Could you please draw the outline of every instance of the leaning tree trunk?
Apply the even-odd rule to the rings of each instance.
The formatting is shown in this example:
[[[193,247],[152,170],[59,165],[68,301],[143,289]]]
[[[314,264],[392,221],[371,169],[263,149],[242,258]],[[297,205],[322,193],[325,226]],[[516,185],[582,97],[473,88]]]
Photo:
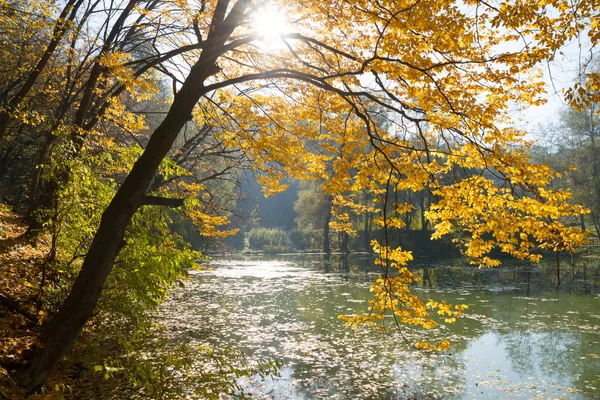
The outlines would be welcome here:
[[[190,120],[194,106],[203,94],[203,82],[209,72],[199,61],[177,95],[165,119],[153,134],[144,152],[134,165],[131,171],[102,216],[100,224],[78,276],[69,295],[54,318],[43,329],[38,341],[42,346],[34,356],[31,367],[24,378],[24,385],[30,389],[40,386],[60,359],[69,351],[83,326],[92,314],[100,295],[105,281],[111,270],[125,233],[126,228],[135,212],[141,205],[150,204],[146,200],[146,192],[160,164],[186,121]]]

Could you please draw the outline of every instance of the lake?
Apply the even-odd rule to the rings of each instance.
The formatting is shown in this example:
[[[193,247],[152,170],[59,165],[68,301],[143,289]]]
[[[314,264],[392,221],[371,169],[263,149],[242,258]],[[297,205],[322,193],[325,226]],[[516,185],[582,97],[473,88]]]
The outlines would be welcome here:
[[[379,274],[369,255],[352,255],[347,259],[335,254],[326,262],[323,255],[284,255],[212,260],[211,270],[193,272],[185,287],[176,289],[160,311],[173,341],[231,347],[244,351],[251,359],[262,360],[277,359],[283,362],[279,377],[270,377],[263,381],[258,378],[242,383],[255,397],[271,399],[394,399],[547,398],[588,399],[600,396],[600,260],[583,258],[576,263],[575,278],[571,280],[570,265],[564,261],[561,288],[556,287],[555,266],[512,263],[496,269],[477,269],[463,260],[446,261],[417,259],[410,265],[414,273],[426,279],[413,287],[423,298],[468,304],[467,314],[455,324],[427,331],[405,328],[400,332],[391,326],[388,333],[365,327],[354,329],[347,327],[338,315],[368,312],[369,286]],[[451,340],[453,350],[445,352],[424,352],[407,345],[403,337],[414,343],[419,338]]]

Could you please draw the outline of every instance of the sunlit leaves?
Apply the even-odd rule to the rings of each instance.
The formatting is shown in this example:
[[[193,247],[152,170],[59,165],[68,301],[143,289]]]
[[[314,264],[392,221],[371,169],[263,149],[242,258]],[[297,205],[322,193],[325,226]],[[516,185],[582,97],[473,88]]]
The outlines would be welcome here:
[[[479,176],[464,180],[451,186],[441,188],[435,192],[442,199],[432,206],[428,216],[435,225],[435,238],[450,234],[456,234],[454,241],[462,245],[464,254],[473,258],[475,263],[485,266],[497,266],[499,262],[486,256],[495,248],[521,259],[539,260],[540,256],[535,250],[539,248],[547,248],[557,251],[572,251],[584,242],[584,233],[578,229],[564,226],[558,219],[570,215],[576,216],[586,211],[581,207],[569,205],[566,201],[570,198],[570,193],[561,191],[555,192],[541,188],[536,196],[530,197],[512,188],[497,187],[491,179]]]
[[[369,312],[362,315],[339,316],[350,325],[366,324],[382,329],[388,329],[385,325],[385,315],[390,315],[397,326],[404,324],[418,326],[427,329],[435,328],[439,323],[432,318],[431,311],[444,318],[444,323],[454,323],[461,315],[468,305],[457,305],[453,306],[445,302],[438,302],[430,300],[426,303],[418,296],[412,293],[409,285],[421,280],[405,267],[413,258],[412,254],[399,248],[393,249],[386,246],[382,247],[377,241],[373,241],[373,250],[378,256],[374,262],[383,268],[385,274],[379,277],[371,287],[375,297],[369,300]],[[417,341],[414,347],[424,350],[449,350],[449,341],[444,341],[436,345],[421,341]]]

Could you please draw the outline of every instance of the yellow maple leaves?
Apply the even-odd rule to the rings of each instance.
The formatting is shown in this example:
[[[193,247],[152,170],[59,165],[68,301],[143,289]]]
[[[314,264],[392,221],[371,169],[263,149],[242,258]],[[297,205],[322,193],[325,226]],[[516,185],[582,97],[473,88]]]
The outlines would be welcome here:
[[[572,251],[585,242],[585,233],[573,227],[567,226],[562,221],[565,217],[578,215],[587,212],[581,206],[569,204],[571,193],[561,190],[555,191],[548,188],[554,174],[547,167],[530,164],[523,153],[506,153],[512,163],[495,166],[494,171],[505,176],[499,181],[501,175],[494,177],[492,172],[463,179],[451,185],[437,188],[434,192],[441,199],[433,205],[427,215],[434,224],[434,238],[455,234],[454,241],[460,245],[464,254],[472,258],[474,263],[489,267],[499,265],[499,261],[487,256],[494,248],[518,258],[539,261],[540,255],[536,250],[548,248],[557,251]],[[495,157],[486,157],[486,162],[491,163]],[[471,167],[475,166],[467,161]]]
[[[340,316],[348,325],[357,326],[363,324],[382,329],[388,329],[385,325],[385,316],[390,314],[396,325],[403,324],[418,326],[426,329],[430,329],[440,325],[430,316],[433,311],[438,315],[442,317],[444,322],[449,324],[453,323],[462,316],[463,311],[469,307],[463,304],[459,305],[451,305],[443,301],[439,302],[430,299],[426,304],[419,296],[412,293],[410,289],[410,284],[418,282],[420,278],[412,273],[406,266],[413,258],[411,252],[404,251],[400,248],[392,249],[387,246],[382,246],[376,241],[372,241],[373,250],[378,256],[375,263],[383,268],[384,272],[371,287],[374,297],[369,300],[369,312],[361,315],[344,315]],[[447,350],[451,347],[449,341],[445,340],[435,345],[425,341],[416,341],[415,347],[422,350]]]

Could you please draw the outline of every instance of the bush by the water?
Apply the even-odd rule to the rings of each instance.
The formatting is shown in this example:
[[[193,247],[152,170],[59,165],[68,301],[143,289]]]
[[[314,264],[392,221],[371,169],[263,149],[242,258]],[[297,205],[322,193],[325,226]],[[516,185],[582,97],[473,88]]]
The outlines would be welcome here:
[[[278,251],[289,251],[292,247],[289,235],[286,231],[278,228],[253,228],[249,233],[249,245],[252,250],[264,250],[277,249]]]

